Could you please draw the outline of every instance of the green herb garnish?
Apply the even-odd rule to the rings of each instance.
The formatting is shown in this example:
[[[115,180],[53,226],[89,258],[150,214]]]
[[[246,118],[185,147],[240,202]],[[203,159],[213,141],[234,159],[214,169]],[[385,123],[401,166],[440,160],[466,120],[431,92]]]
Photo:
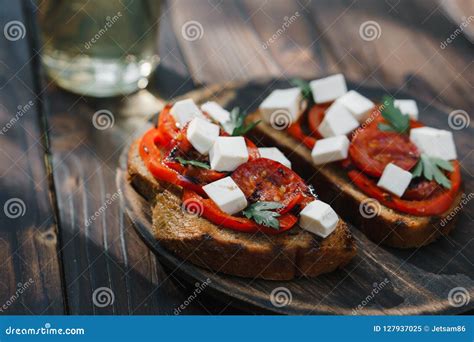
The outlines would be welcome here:
[[[278,209],[284,207],[281,203],[275,202],[265,202],[257,202],[250,205],[243,211],[244,216],[250,219],[252,219],[258,224],[262,225],[278,230],[280,229],[280,224],[277,219],[280,215],[278,212],[270,210]]]
[[[403,114],[399,109],[394,106],[394,99],[389,96],[383,96],[383,104],[381,107],[381,112],[382,116],[388,123],[379,123],[378,128],[383,131],[391,131],[399,133],[407,133],[409,128],[409,116]]]
[[[206,163],[195,160],[187,160],[181,157],[176,157],[176,159],[180,164],[185,165],[189,165],[205,169],[210,169],[210,166],[207,164]]]
[[[234,107],[230,113],[230,121],[225,124],[226,131],[232,132],[231,136],[242,136],[246,134],[251,130],[257,126],[261,121],[261,120],[256,121],[251,123],[247,125],[245,121],[246,114],[242,113],[238,107]]]
[[[299,79],[293,79],[289,82],[294,86],[300,88],[302,96],[305,99],[312,100],[312,92],[309,83],[303,80]]]
[[[435,180],[439,184],[446,188],[451,189],[451,184],[450,180],[446,177],[442,170],[450,171],[454,170],[450,162],[439,158],[434,157],[430,157],[422,153],[419,161],[413,170],[412,173],[413,178],[422,176],[429,180]]]

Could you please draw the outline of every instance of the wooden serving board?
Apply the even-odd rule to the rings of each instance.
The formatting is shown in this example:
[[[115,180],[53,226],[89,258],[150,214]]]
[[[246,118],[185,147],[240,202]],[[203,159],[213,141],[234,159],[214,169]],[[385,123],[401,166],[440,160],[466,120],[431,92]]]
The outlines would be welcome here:
[[[431,245],[418,249],[401,250],[379,246],[369,240],[354,227],[350,226],[357,242],[358,254],[350,264],[343,269],[312,279],[304,278],[288,281],[269,281],[236,277],[210,271],[180,260],[159,245],[153,236],[149,205],[126,180],[126,158],[128,147],[123,152],[117,176],[117,182],[124,195],[126,209],[140,235],[150,247],[172,271],[178,273],[194,283],[209,280],[208,291],[217,296],[234,297],[237,303],[254,306],[270,312],[286,314],[336,314],[347,315],[354,314],[369,315],[392,314],[398,315],[421,314],[447,314],[464,313],[474,309],[474,236],[472,221],[474,213],[469,200],[473,195],[472,139],[473,129],[469,126],[459,130],[452,130],[448,124],[449,109],[440,109],[418,100],[420,119],[428,125],[453,131],[462,168],[465,197],[467,202],[459,213],[457,228],[450,236],[441,238]],[[255,110],[263,99],[272,89],[289,87],[286,81],[269,81],[242,85],[218,86],[198,90],[188,94],[198,102],[214,100],[229,108],[237,106],[248,112]],[[378,101],[388,91],[349,84],[349,88]],[[397,98],[414,98],[391,90],[391,94]],[[281,302],[273,300],[272,292],[280,295]]]

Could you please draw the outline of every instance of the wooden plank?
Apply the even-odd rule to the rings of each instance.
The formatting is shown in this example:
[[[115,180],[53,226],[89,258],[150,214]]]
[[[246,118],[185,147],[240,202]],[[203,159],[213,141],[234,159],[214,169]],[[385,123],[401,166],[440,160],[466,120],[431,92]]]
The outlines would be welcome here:
[[[312,77],[342,71],[348,79],[362,83],[393,88],[397,87],[419,93],[429,102],[433,101],[468,111],[474,107],[474,101],[470,95],[474,79],[468,43],[462,37],[443,50],[439,45],[457,28],[444,17],[436,3],[426,1],[389,3],[372,0],[357,1],[349,0],[326,0],[315,2],[262,1],[208,2],[194,7],[189,0],[174,1],[171,11],[173,26],[185,58],[196,81],[201,83],[222,82],[274,77],[285,78],[296,76]],[[193,42],[184,39],[181,32],[186,23],[193,20],[202,25],[203,36]],[[359,33],[360,26],[367,21],[375,21],[380,28],[380,38],[363,40]],[[295,18],[295,12],[301,14]]]
[[[259,38],[249,26],[249,19],[240,9],[237,2],[224,1],[219,3],[209,2],[201,2],[198,7],[193,0],[176,0],[171,2],[171,14],[174,31],[189,67],[196,82],[200,83],[221,81],[229,82],[252,78],[274,76],[278,75],[278,66],[269,56],[269,52],[262,48],[262,43]]]
[[[61,280],[61,268],[58,253],[58,234],[53,203],[53,195],[45,155],[47,147],[42,119],[42,99],[37,97],[38,87],[38,56],[32,54],[34,41],[31,36],[33,28],[28,17],[23,16],[21,2],[13,2],[8,4],[3,4],[0,16],[0,27],[10,27],[12,35],[0,41],[0,124],[1,128],[0,141],[0,185],[2,189],[0,196],[2,211],[0,217],[0,272],[1,276],[0,289],[0,314],[64,314],[65,308]]]

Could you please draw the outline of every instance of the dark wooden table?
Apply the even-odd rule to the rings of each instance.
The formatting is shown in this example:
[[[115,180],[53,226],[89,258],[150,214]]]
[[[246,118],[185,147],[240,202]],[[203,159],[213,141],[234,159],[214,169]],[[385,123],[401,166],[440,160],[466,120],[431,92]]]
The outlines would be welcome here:
[[[472,114],[474,107],[474,49],[467,35],[460,34],[444,48],[440,46],[457,28],[451,18],[474,15],[474,6],[468,1],[459,0],[464,12],[427,0],[393,0],[255,1],[189,0],[171,1],[165,4],[160,21],[159,47],[161,63],[147,90],[121,98],[97,99],[76,95],[60,89],[44,76],[39,65],[41,46],[38,42],[34,16],[37,9],[33,1],[10,2],[5,0],[0,2],[0,29],[14,19],[25,25],[25,36],[15,41],[0,38],[0,155],[0,203],[3,208],[8,204],[12,211],[0,211],[0,306],[0,314],[171,314],[192,295],[194,285],[186,283],[174,270],[164,268],[136,233],[118,198],[115,176],[119,156],[128,139],[150,116],[161,108],[163,101],[183,94],[198,87],[257,79],[298,77],[311,78],[342,71],[349,80],[362,84],[404,90],[447,110],[460,109]],[[253,309],[241,307],[231,299],[216,299],[204,293],[187,305],[182,314],[216,314],[261,313]],[[90,119],[99,109],[113,112],[114,126],[105,130],[97,130]],[[203,36],[195,42],[182,37],[182,25],[191,19],[202,23]],[[102,308],[92,303],[93,292],[105,286],[114,296],[113,304]],[[379,37],[372,40],[362,40],[358,29],[367,21],[374,21],[380,26]],[[87,220],[106,203],[110,203],[101,215],[89,225]],[[472,160],[464,161],[469,175],[473,173]],[[283,25],[291,21],[281,34]]]

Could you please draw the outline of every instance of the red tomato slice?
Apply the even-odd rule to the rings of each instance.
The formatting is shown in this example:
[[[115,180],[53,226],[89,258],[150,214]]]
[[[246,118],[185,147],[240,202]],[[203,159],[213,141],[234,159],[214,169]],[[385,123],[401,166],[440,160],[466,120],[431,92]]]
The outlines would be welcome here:
[[[408,136],[392,132],[388,132],[380,131],[375,124],[360,130],[359,130],[352,140],[349,150],[350,157],[355,165],[361,170],[370,176],[377,177],[381,176],[387,164],[392,163],[406,170],[410,170],[415,166],[419,159],[420,154],[416,146],[410,141]]]
[[[258,150],[258,148],[252,141],[247,138],[245,138],[245,140],[249,156],[249,161],[251,161],[260,158],[260,154]]]
[[[421,180],[414,180],[407,189],[401,198],[408,200],[423,200],[428,199],[440,193],[444,188],[433,180],[431,181],[424,179]]]
[[[461,182],[461,175],[458,161],[454,161],[453,166],[454,170],[450,173],[449,177],[451,182],[451,189],[447,189],[432,198],[424,200],[405,200],[400,198],[385,191],[377,186],[374,180],[368,177],[363,173],[356,170],[349,171],[348,175],[352,182],[363,191],[366,195],[376,199],[381,203],[388,207],[401,212],[419,216],[427,216],[440,215],[450,208],[459,190]]]
[[[278,230],[258,224],[252,220],[242,217],[238,217],[230,215],[220,210],[220,209],[212,200],[203,198],[193,191],[185,190],[183,194],[183,203],[196,213],[196,208],[197,206],[200,215],[216,225],[235,230],[248,233],[252,233],[261,232],[273,235],[282,233],[292,228],[297,222],[297,217],[291,214],[286,214],[279,217],[280,225],[280,229]]]
[[[307,197],[310,197],[308,187],[305,183],[295,172],[283,165],[275,161],[264,158],[260,158],[241,165],[232,173],[231,177],[251,202],[266,201],[280,202],[284,207],[279,210],[280,213],[285,213],[289,211]]]
[[[179,133],[180,131],[174,118],[171,114],[170,111],[172,104],[167,104],[161,112],[158,117],[158,129],[160,133],[159,140],[159,144],[162,146],[168,146],[172,143]]]
[[[310,149],[314,149],[313,148],[316,142],[316,138],[306,135],[303,131],[300,121],[297,121],[288,127],[287,130],[288,134],[305,145],[305,146]]]
[[[142,159],[148,169],[154,177],[160,180],[181,186],[184,188],[191,189],[199,193],[204,194],[202,187],[198,184],[196,184],[184,176],[179,174],[177,171],[170,168],[166,165],[162,163],[162,152],[154,141],[158,140],[161,134],[157,129],[153,128],[148,131],[143,137],[140,143],[139,152]]]
[[[318,130],[318,128],[324,118],[325,112],[329,106],[329,104],[325,104],[321,105],[313,105],[310,110],[308,114],[308,124],[311,131],[312,135],[313,136],[318,139],[322,138]]]

